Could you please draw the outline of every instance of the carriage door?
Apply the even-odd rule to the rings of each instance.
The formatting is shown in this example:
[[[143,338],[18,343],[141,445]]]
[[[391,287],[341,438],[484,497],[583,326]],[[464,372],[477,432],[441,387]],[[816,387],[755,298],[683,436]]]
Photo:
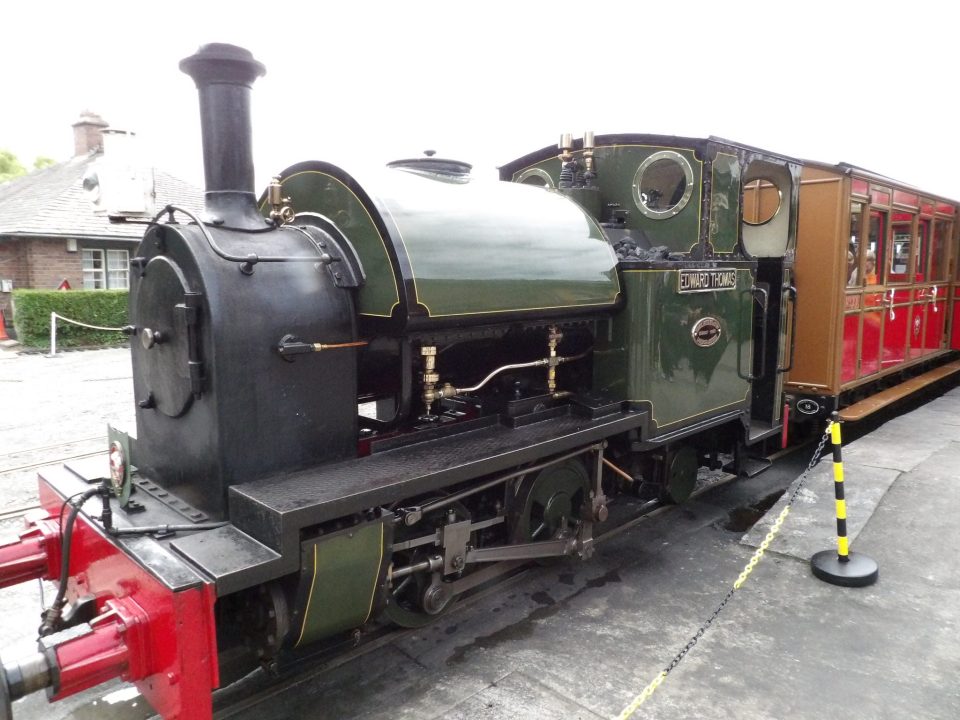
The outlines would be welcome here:
[[[796,297],[792,286],[792,262],[796,223],[796,197],[794,174],[788,166],[754,159],[746,168],[743,177],[743,203],[742,246],[745,253],[757,261],[757,272],[752,291],[753,333],[751,416],[747,444],[755,443],[779,432],[782,425],[782,397],[783,373],[789,369],[789,336],[788,320],[792,315],[791,306]]]
[[[946,348],[948,324],[947,320],[949,304],[949,259],[950,239],[952,235],[952,223],[945,218],[935,217],[932,221],[932,232],[926,277],[929,284],[926,294],[926,320],[924,331],[923,355],[937,352]]]

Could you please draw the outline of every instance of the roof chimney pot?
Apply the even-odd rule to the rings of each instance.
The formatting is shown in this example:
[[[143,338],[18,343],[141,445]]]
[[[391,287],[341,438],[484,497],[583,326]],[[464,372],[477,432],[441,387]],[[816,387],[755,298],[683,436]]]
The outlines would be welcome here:
[[[98,115],[90,111],[83,111],[78,121],[73,123],[75,147],[75,156],[84,156],[94,152],[100,152],[103,148],[103,141],[102,132],[109,124]]]

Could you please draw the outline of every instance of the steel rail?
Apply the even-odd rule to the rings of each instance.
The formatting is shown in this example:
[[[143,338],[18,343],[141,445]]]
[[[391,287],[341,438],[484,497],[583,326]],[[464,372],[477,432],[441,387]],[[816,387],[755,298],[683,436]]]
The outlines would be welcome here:
[[[20,466],[0,469],[0,475],[13,472],[35,468],[52,465],[59,463],[64,463],[68,461],[92,457],[99,455],[106,455],[108,451],[104,448],[96,451],[69,456],[61,458],[56,458],[28,464]]]
[[[99,441],[104,442],[106,435],[99,435],[95,437],[84,438],[66,441],[54,444],[0,453],[0,457],[7,457],[21,455],[70,445],[85,442]]]

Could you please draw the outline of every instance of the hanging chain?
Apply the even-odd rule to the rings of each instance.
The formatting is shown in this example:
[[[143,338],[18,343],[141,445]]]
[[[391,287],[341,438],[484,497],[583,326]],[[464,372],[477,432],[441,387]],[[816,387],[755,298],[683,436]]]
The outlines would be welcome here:
[[[797,485],[786,504],[758,549],[740,574],[732,587],[711,615],[673,659],[629,705],[617,716],[617,720],[627,720],[650,697],[669,674],[697,644],[711,625],[762,558],[765,552],[778,533],[792,506],[798,497],[808,475],[819,461],[830,435],[833,420],[828,425],[808,465],[801,475]]]

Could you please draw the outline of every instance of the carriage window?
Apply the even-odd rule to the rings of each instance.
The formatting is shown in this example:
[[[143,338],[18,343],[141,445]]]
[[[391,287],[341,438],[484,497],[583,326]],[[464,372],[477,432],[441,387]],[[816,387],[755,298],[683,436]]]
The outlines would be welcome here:
[[[911,257],[913,233],[913,217],[910,213],[894,212],[892,221],[893,239],[888,278],[889,282],[904,282],[909,280],[907,273]]]
[[[947,281],[947,251],[950,237],[951,225],[949,221],[937,219],[934,223],[930,261],[930,275],[929,280],[937,282]]]
[[[878,284],[878,268],[882,269],[885,245],[887,213],[874,210],[870,212],[869,229],[867,240],[862,281],[861,285],[873,285]]]
[[[687,159],[675,151],[661,151],[652,154],[641,163],[634,177],[633,188],[634,200],[643,215],[653,219],[665,219],[677,215],[685,206],[693,193],[693,171]]]
[[[918,223],[918,246],[915,263],[915,280],[922,283],[926,278],[925,270],[929,252],[930,220],[924,219]]]
[[[861,256],[862,248],[861,235],[862,207],[861,203],[853,202],[851,206],[850,227],[847,257],[847,287],[857,286],[861,271]]]
[[[745,184],[743,189],[744,197],[744,206],[743,221],[751,225],[762,225],[773,219],[779,210],[782,202],[782,194],[778,186],[770,180],[764,179],[756,179]]]

